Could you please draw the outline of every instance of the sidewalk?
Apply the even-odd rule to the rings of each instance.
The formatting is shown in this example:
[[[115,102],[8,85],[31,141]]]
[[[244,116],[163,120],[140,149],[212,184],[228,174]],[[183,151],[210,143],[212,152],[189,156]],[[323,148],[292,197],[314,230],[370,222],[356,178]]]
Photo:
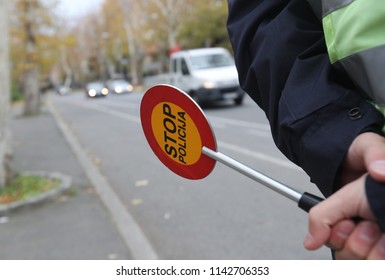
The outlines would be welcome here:
[[[131,255],[95,191],[58,127],[52,115],[44,107],[40,116],[28,117],[21,116],[21,107],[14,107],[11,128],[13,136],[13,169],[18,172],[33,171],[59,172],[72,178],[72,190],[68,194],[62,195],[58,198],[33,206],[9,213],[5,216],[0,217],[0,259],[38,259],[68,259],[75,260],[88,259],[92,260],[125,259],[132,259]]]

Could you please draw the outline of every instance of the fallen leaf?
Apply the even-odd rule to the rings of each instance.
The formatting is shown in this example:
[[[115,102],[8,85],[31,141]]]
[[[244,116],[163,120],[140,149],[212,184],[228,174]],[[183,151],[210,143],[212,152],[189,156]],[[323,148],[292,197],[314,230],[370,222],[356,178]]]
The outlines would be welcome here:
[[[149,181],[147,180],[139,180],[135,182],[135,186],[139,188],[140,187],[144,187],[149,185]]]
[[[1,216],[3,217],[0,217],[0,224],[4,224],[8,222],[9,222],[9,217],[5,216]]]
[[[143,200],[138,198],[134,199],[132,199],[131,202],[132,205],[137,206],[142,204],[143,202]]]
[[[118,256],[117,254],[113,253],[112,253],[108,255],[108,259],[111,260],[116,260]]]
[[[96,157],[97,158],[93,158],[92,161],[95,166],[100,166],[101,162],[101,159]]]

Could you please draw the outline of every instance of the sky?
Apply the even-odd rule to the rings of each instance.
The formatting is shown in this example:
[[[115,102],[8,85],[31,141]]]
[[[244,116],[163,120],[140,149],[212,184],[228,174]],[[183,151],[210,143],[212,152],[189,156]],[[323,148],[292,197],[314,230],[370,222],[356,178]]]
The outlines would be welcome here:
[[[97,10],[100,5],[103,1],[104,0],[59,0],[60,3],[58,9],[61,13],[65,14],[65,17],[70,18],[76,18],[81,16],[87,13],[88,12]]]

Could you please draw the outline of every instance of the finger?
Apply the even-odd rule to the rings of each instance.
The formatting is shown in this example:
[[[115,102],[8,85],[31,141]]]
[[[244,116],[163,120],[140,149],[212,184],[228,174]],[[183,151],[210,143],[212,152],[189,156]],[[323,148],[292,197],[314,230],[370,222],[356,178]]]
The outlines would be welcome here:
[[[349,184],[328,198],[312,208],[309,212],[309,225],[308,234],[305,239],[304,244],[305,248],[309,250],[313,250],[317,249],[326,243],[330,239],[331,229],[337,222],[355,217],[360,216],[359,209],[359,205],[364,205],[366,201],[361,199],[365,198],[364,187],[364,182],[365,176],[362,176],[361,178]]]
[[[336,252],[336,259],[366,259],[380,238],[381,236],[381,230],[375,222],[368,221],[364,221],[359,223],[346,241],[343,249]]]
[[[364,152],[363,152],[365,165],[367,169],[374,179],[381,181],[385,181],[385,138],[382,136],[375,133],[365,133],[365,139],[361,141],[360,140],[360,144]]]
[[[371,176],[376,180],[381,182],[385,182],[385,160],[374,160],[376,161],[371,161],[368,167],[368,170]]]
[[[337,250],[341,250],[344,246],[346,241],[355,228],[356,226],[355,222],[352,220],[343,220],[334,225],[331,229],[330,237],[328,242],[326,245],[330,248]]]
[[[355,175],[368,171],[376,179],[380,181],[385,181],[385,138],[382,136],[372,132],[366,132],[358,135],[352,143],[349,149],[344,163],[341,170],[342,182],[344,184],[348,183],[347,179],[348,180],[354,178]]]
[[[383,233],[381,237],[378,241],[370,253],[368,259],[373,260],[385,260],[385,236]]]
[[[309,250],[315,250],[319,248],[323,245],[329,240],[331,232],[331,228],[335,223],[343,218],[337,211],[333,211],[331,214],[331,210],[336,208],[340,204],[330,197],[326,202],[324,201],[312,208],[309,212],[309,226],[308,233],[305,239],[304,244],[305,248]]]

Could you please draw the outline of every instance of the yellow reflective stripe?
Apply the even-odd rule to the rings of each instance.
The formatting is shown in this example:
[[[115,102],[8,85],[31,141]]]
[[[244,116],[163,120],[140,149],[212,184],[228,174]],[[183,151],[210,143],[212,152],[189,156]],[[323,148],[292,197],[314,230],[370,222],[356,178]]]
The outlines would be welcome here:
[[[346,57],[359,52],[365,50],[385,44],[385,7],[384,0],[356,0],[350,4],[327,15],[323,19],[323,24],[326,42],[331,63],[333,63]]]

